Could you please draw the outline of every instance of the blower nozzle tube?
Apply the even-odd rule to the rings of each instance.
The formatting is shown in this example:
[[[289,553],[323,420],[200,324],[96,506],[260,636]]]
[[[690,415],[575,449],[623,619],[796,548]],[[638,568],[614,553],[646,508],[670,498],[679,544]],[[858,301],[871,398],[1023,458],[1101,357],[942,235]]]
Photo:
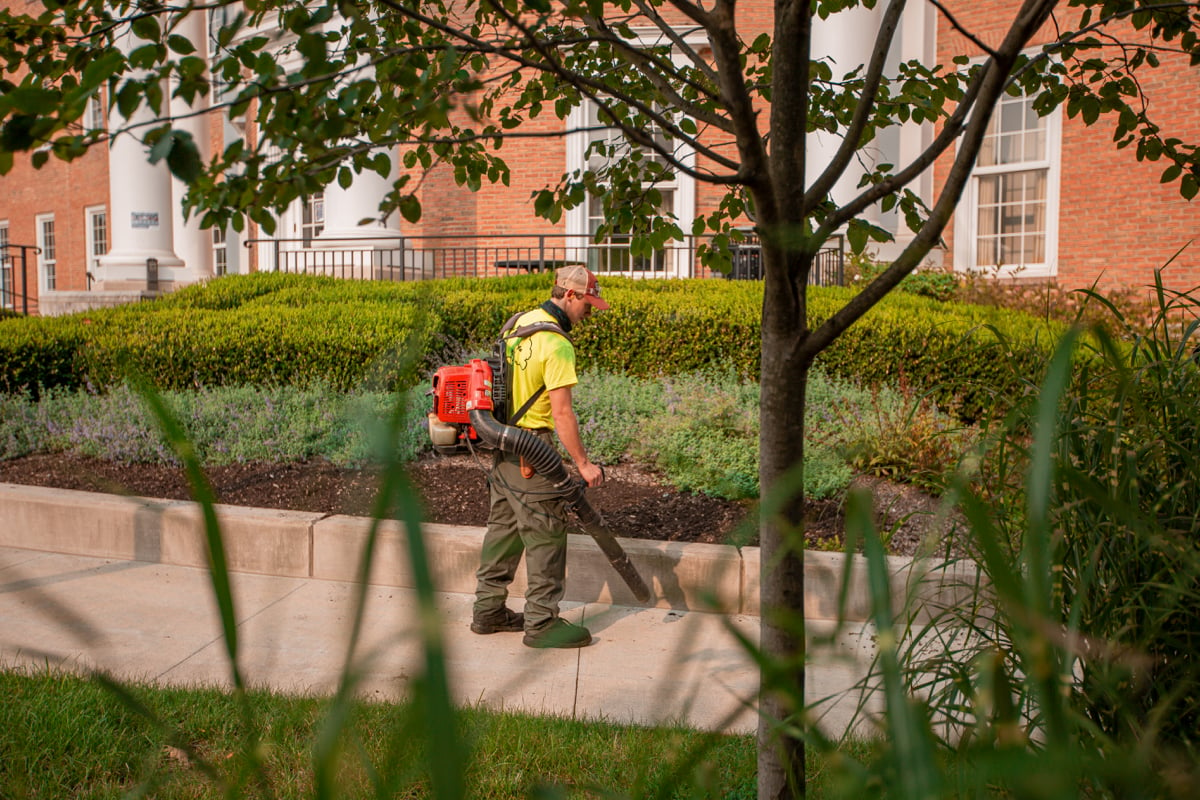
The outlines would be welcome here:
[[[648,602],[651,598],[651,592],[614,535],[604,525],[601,517],[587,500],[582,482],[572,479],[557,451],[530,431],[501,423],[487,410],[473,409],[468,412],[470,423],[484,442],[503,452],[520,456],[538,473],[551,482],[556,490],[562,491],[565,501],[581,519],[585,531],[592,537],[639,602]]]

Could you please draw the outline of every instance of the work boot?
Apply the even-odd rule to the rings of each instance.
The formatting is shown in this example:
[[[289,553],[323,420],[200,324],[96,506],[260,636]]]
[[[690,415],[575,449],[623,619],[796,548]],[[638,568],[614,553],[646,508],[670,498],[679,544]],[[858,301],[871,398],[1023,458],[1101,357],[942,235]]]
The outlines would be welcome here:
[[[524,628],[524,617],[522,613],[514,612],[505,606],[494,612],[475,616],[470,626],[472,632],[483,635],[505,632],[521,632]]]
[[[592,640],[592,635],[587,628],[569,623],[557,617],[551,624],[544,628],[525,632],[523,643],[527,646],[537,648],[577,648],[589,645]]]

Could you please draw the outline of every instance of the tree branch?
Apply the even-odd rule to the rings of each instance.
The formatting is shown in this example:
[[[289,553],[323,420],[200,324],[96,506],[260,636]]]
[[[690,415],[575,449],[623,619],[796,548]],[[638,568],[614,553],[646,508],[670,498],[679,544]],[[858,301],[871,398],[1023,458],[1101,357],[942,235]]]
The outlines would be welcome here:
[[[1026,0],[996,54],[985,63],[980,76],[976,110],[963,133],[962,142],[941,193],[925,224],[897,259],[880,275],[811,333],[801,345],[809,362],[873,307],[915,268],[941,236],[961,196],[990,123],[992,111],[1007,87],[1009,74],[1030,39],[1048,18],[1058,0]]]
[[[957,31],[961,34],[987,55],[994,58],[997,54],[980,39],[961,25],[940,0],[928,0],[947,20],[953,29]]]

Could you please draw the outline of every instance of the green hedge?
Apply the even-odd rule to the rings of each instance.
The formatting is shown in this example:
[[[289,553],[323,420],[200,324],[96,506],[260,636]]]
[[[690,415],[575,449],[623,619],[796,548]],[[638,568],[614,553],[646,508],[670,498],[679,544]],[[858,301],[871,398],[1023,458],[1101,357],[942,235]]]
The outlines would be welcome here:
[[[163,388],[248,384],[275,385],[323,381],[336,388],[410,386],[432,368],[485,350],[503,321],[512,313],[535,306],[549,296],[548,275],[396,283],[361,282],[290,275],[229,276],[184,289],[158,300],[59,318],[12,320],[0,327],[0,391],[37,393],[42,387],[103,388],[137,372]],[[1036,376],[1059,330],[1025,315],[994,308],[949,304],[898,293],[883,301],[817,360],[828,373],[869,382],[908,382],[971,418],[992,405],[992,393],[1016,391],[1022,375]],[[573,332],[582,369],[604,370],[644,377],[714,368],[754,378],[758,372],[762,283],[715,280],[639,280],[605,277],[602,285],[613,310],[595,315]],[[847,289],[813,288],[809,298],[814,327],[843,304],[853,293]]]
[[[863,383],[907,384],[931,395],[942,407],[952,409],[963,418],[971,421],[994,411],[1004,412],[1005,398],[1011,399],[1023,392],[1030,381],[1039,382],[1051,349],[1067,327],[1000,308],[947,303],[906,293],[892,294],[843,334],[817,361],[829,374],[855,379]],[[838,288],[811,293],[810,311],[815,327],[852,297],[853,290]]]

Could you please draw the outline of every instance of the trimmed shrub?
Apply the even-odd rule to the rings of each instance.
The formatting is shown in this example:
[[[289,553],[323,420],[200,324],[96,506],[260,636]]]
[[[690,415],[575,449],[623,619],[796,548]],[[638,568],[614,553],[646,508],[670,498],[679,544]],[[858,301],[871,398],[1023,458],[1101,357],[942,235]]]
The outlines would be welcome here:
[[[104,389],[138,373],[164,389],[202,386],[307,384],[319,380],[338,390],[360,385],[393,389],[411,386],[440,364],[459,362],[465,353],[484,354],[507,316],[534,307],[550,296],[550,276],[534,274],[492,279],[456,279],[403,283],[376,283],[290,275],[258,274],[222,278],[185,289],[159,300],[53,319],[14,319],[0,328],[0,391],[33,394],[50,387]],[[828,374],[867,383],[909,383],[969,420],[979,416],[1014,390],[1012,373],[1000,368],[1001,356],[1021,363],[1035,376],[1045,359],[1044,346],[1059,328],[1004,309],[946,304],[910,295],[889,296],[817,360]],[[612,372],[647,378],[715,369],[753,379],[759,374],[762,283],[712,280],[642,280],[604,276],[604,293],[614,306],[572,331],[581,370]],[[809,301],[814,327],[852,296],[851,289],[812,288]]]

